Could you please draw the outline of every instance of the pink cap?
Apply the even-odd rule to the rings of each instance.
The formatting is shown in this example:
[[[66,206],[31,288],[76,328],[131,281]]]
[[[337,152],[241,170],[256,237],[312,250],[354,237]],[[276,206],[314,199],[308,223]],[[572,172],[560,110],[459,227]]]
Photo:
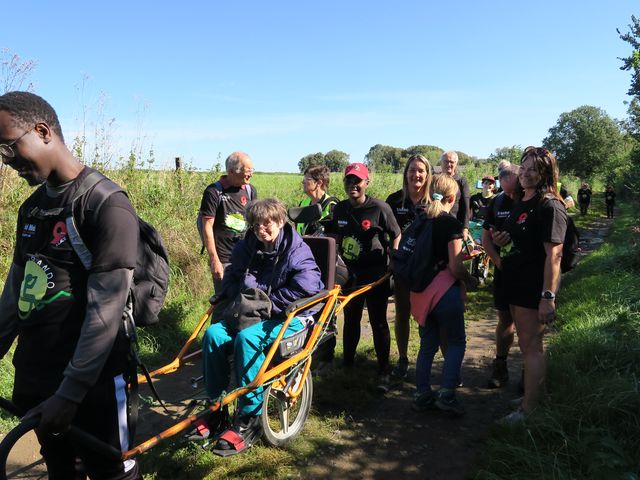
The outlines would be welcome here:
[[[344,176],[354,175],[363,180],[368,179],[369,173],[367,166],[362,163],[352,163],[347,166],[345,170]]]

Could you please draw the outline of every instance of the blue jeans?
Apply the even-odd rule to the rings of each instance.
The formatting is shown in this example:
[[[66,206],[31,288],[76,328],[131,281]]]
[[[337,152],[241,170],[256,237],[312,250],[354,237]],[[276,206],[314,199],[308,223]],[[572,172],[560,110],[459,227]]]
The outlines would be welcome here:
[[[421,394],[431,390],[431,370],[434,357],[440,345],[440,330],[443,329],[448,343],[444,361],[441,388],[453,389],[457,386],[466,345],[464,318],[464,305],[461,299],[460,287],[456,284],[451,287],[440,300],[427,318],[424,327],[419,327],[420,341],[420,347],[416,364],[416,379],[417,393]]]
[[[215,399],[228,387],[230,376],[228,357],[233,353],[235,374],[239,387],[247,385],[255,378],[266,357],[265,349],[273,343],[283,324],[283,320],[267,320],[245,329],[235,334],[230,331],[225,321],[211,325],[205,332],[202,345],[203,363],[203,371],[206,391],[210,398]],[[244,395],[239,398],[239,411],[241,415],[260,415],[262,408],[263,388],[259,387],[255,390]],[[293,334],[303,329],[304,325],[298,318],[294,316],[285,333],[285,337]]]

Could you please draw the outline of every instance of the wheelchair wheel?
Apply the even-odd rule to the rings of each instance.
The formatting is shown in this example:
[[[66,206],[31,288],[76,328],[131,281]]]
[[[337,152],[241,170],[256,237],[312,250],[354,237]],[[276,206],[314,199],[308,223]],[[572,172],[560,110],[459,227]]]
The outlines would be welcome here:
[[[19,424],[5,436],[0,445],[0,462],[3,466],[0,470],[0,479],[22,478],[43,479],[48,478],[48,473],[44,461],[41,457],[39,451],[40,447],[33,431],[39,422],[38,418],[30,420]]]
[[[276,382],[265,389],[261,419],[263,431],[263,437],[268,444],[279,447],[284,445],[300,433],[308,416],[312,402],[313,390],[313,383],[310,371],[304,381],[300,395],[294,399],[290,398],[284,390],[284,385]],[[294,391],[299,387],[303,372],[298,372],[296,381],[293,386]]]

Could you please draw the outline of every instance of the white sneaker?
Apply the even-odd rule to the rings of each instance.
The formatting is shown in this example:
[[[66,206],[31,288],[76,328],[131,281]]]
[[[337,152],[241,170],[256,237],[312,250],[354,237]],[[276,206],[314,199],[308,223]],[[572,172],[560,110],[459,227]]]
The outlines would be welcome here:
[[[526,420],[526,415],[524,411],[520,408],[502,418],[497,421],[498,424],[505,426],[517,426],[523,424]]]

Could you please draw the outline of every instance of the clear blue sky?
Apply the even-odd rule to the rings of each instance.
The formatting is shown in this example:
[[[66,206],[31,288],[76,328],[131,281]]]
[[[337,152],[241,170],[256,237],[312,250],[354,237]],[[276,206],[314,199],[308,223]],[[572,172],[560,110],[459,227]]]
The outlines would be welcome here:
[[[158,164],[170,166],[178,155],[197,168],[206,169],[235,149],[250,153],[259,171],[297,171],[297,160],[309,153],[339,149],[348,153],[352,161],[362,161],[370,147],[378,143],[402,147],[427,143],[485,158],[499,146],[539,144],[561,113],[585,104],[600,107],[617,119],[625,116],[630,74],[619,70],[619,57],[630,55],[630,46],[619,39],[616,28],[626,31],[632,14],[640,15],[637,1],[457,1],[269,1],[218,2],[174,1],[47,2],[36,0],[22,6],[2,25],[0,45],[38,64],[30,78],[38,92],[58,110],[68,143],[79,132],[84,105],[89,129],[106,124],[96,106],[104,96],[103,118],[115,120],[110,128],[116,151],[124,153],[135,140],[154,148]]]

